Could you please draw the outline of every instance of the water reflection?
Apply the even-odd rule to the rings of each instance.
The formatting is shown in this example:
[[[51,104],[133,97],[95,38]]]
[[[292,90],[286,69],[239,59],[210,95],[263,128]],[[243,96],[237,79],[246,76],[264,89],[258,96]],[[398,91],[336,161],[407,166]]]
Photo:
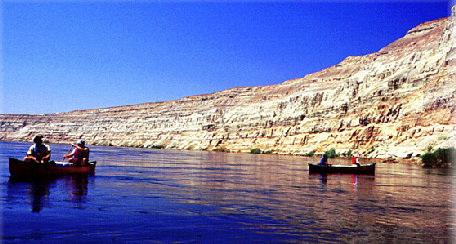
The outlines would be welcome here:
[[[7,191],[7,201],[11,203],[15,203],[20,199],[26,196],[31,205],[31,212],[38,212],[42,211],[44,207],[48,207],[52,205],[49,196],[53,190],[57,190],[56,186],[63,183],[67,190],[72,202],[77,204],[81,207],[80,203],[85,203],[88,190],[88,175],[76,175],[72,176],[57,177],[43,178],[25,178],[9,177]]]
[[[327,182],[327,174],[323,173],[321,174],[320,175],[320,184],[321,188],[325,188],[326,190]]]
[[[313,180],[318,177],[319,181],[319,185],[321,189],[326,189],[328,182],[328,178],[331,178],[339,180],[342,177],[347,179],[347,182],[344,183],[352,185],[352,189],[356,191],[361,177],[361,183],[363,187],[368,186],[373,184],[371,181],[375,180],[375,175],[365,175],[353,174],[325,173],[309,173],[309,180]]]
[[[87,175],[72,175],[74,176],[70,176],[65,179],[66,183],[69,187],[69,193],[72,202],[80,204],[81,203],[85,203],[86,201],[86,197],[88,192],[88,188],[89,176]]]
[[[31,208],[32,212],[41,212],[42,207],[46,205],[46,196],[48,196],[50,192],[49,191],[50,186],[56,179],[30,179],[22,178],[10,177],[8,183],[7,197],[9,202],[13,202],[19,198],[19,195],[27,195],[31,204]],[[24,192],[23,190],[27,190]]]
[[[436,170],[424,170],[416,166],[393,164],[378,164],[375,176],[347,174],[309,174],[308,163],[312,162],[313,158],[241,154],[94,147],[92,152],[99,162],[95,176],[61,178],[38,184],[27,182],[9,182],[4,214],[5,235],[10,239],[27,236],[21,240],[53,241],[65,239],[91,237],[81,242],[123,242],[143,240],[167,243],[177,242],[206,243],[270,242],[275,243],[337,242],[352,243],[378,242],[387,243],[449,243],[449,210],[455,203],[449,196],[452,176]],[[16,221],[18,214],[24,219],[30,219],[28,227],[40,226],[36,232],[23,228],[24,222]],[[330,162],[336,164],[350,164],[350,160],[336,159]],[[40,214],[30,214],[29,205],[36,211],[41,210]],[[62,231],[56,230],[55,226],[71,226]],[[43,234],[36,238],[36,233]]]

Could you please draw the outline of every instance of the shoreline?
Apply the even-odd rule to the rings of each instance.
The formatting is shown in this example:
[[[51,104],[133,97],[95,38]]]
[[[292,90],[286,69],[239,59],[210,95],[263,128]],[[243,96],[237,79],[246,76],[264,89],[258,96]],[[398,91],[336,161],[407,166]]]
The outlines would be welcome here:
[[[91,144],[87,144],[88,147],[93,146],[109,147],[122,148],[141,149],[160,150],[175,150],[182,151],[205,152],[223,153],[246,154],[250,154],[273,155],[278,155],[298,157],[305,158],[312,158],[319,159],[323,154],[321,153],[315,153],[314,156],[310,156],[302,154],[282,153],[262,151],[261,153],[253,153],[245,151],[234,151],[215,149],[211,150],[193,149],[168,148],[164,147],[151,147],[125,146],[111,145]],[[400,164],[404,164],[422,166],[423,164],[420,157],[402,158],[398,157],[384,158],[374,158],[364,157],[360,156],[359,159],[371,161],[377,163]],[[66,145],[70,145],[73,143],[67,142],[51,142],[45,139],[44,143],[51,144]],[[33,142],[22,141],[0,140],[0,142],[9,142],[18,143],[33,144]],[[331,159],[345,159],[350,160],[352,157],[342,156],[343,155]]]

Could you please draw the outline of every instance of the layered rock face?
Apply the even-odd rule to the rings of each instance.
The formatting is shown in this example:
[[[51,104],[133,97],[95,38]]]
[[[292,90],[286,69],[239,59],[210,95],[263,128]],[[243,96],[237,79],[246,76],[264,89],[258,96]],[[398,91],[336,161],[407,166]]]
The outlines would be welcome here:
[[[162,146],[166,148],[201,150],[222,150],[234,152],[245,152],[255,148],[276,153],[295,154],[320,153],[332,147],[342,153],[351,150],[367,157],[383,158],[413,156],[424,152],[431,147],[454,147],[456,140],[455,101],[456,89],[456,55],[455,16],[422,24],[411,30],[402,38],[375,53],[364,56],[347,58],[339,64],[300,79],[287,81],[282,84],[262,87],[235,88],[207,95],[192,96],[173,101],[44,115],[0,115],[0,140],[30,141],[34,134],[42,134],[52,142],[66,143],[84,139],[90,144],[141,147]]]

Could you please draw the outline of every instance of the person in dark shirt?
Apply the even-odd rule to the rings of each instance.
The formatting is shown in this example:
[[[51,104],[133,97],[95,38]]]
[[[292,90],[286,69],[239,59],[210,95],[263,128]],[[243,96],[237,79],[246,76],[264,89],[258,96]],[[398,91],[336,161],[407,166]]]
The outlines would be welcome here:
[[[328,166],[329,165],[327,161],[327,155],[325,154],[324,153],[321,159],[320,164],[320,165],[324,165]]]

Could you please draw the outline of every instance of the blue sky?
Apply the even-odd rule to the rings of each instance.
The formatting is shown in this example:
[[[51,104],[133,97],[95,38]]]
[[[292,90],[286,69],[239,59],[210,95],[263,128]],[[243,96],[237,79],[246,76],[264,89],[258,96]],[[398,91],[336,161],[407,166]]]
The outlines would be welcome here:
[[[75,110],[173,100],[188,96],[216,92],[235,87],[272,85],[296,78],[300,78],[338,63],[348,56],[364,55],[375,52],[404,35],[410,29],[421,23],[450,15],[450,3],[446,1],[365,2],[356,1],[237,1],[233,3],[214,1],[138,1],[117,1],[83,1],[3,1],[2,6],[2,100],[0,113],[26,113],[31,114],[65,112]]]

